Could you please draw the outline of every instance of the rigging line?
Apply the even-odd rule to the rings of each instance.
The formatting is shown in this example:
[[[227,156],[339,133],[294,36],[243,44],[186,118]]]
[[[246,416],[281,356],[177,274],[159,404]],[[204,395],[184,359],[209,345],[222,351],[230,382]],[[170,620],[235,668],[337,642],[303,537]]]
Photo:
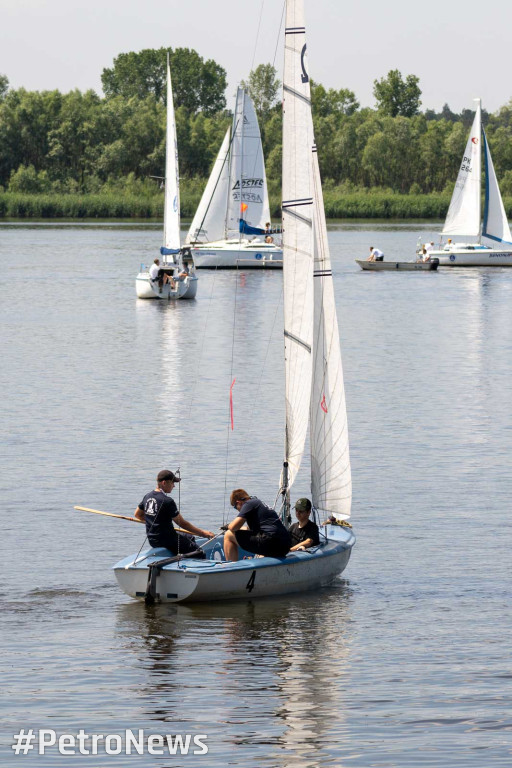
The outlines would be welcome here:
[[[199,358],[195,367],[196,374],[194,377],[192,385],[192,391],[188,409],[187,420],[190,424],[191,415],[193,406],[194,406],[198,380],[203,356],[206,333],[207,329],[209,326],[209,318],[211,309],[216,277],[217,277],[217,268],[216,266],[214,273],[206,314],[201,341],[201,344],[199,354]]]
[[[239,276],[239,266],[237,261],[237,266],[235,274],[235,295],[233,315],[233,324],[232,339],[231,358],[230,381],[231,383],[233,380],[234,356],[236,324],[237,299]],[[226,507],[227,485],[228,464],[229,454],[229,442],[231,423],[230,419],[228,417],[227,426],[226,453],[224,489],[223,514],[223,526],[226,521]]]
[[[272,65],[275,69],[275,62],[277,54],[278,47],[281,34],[286,3],[284,1],[282,12],[280,24],[276,42],[276,46],[273,60]]]
[[[276,324],[278,311],[280,310],[282,304],[283,290],[283,284],[281,280],[281,290],[279,298],[276,304],[276,308],[269,336],[259,379],[256,390],[257,392],[261,392],[261,385],[269,351]],[[248,427],[245,431],[245,435],[240,454],[240,460],[236,471],[235,480],[235,485],[238,485],[238,478],[242,464],[245,458],[245,452],[249,437],[250,436],[254,421],[254,415],[256,406],[257,398],[254,398],[248,421]]]
[[[259,19],[258,25],[255,42],[252,61],[251,66],[251,72],[253,69],[256,52],[261,24],[262,16],[263,14],[264,0],[262,0]]]

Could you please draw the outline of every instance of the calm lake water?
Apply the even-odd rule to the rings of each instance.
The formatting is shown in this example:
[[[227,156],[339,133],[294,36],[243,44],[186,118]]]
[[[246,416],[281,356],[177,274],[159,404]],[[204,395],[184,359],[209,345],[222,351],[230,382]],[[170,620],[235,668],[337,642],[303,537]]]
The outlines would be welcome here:
[[[273,505],[278,487],[283,445],[282,273],[200,272],[197,301],[172,303],[137,301],[133,283],[141,261],[149,264],[161,244],[159,225],[0,224],[2,352],[2,591],[1,598],[4,719],[1,764],[40,766],[199,766],[257,768],[476,767],[512,765],[512,690],[510,597],[512,405],[512,269],[440,270],[436,273],[362,273],[354,262],[374,245],[393,257],[412,258],[417,240],[436,225],[358,222],[329,226],[345,371],[354,486],[353,521],[357,543],[347,570],[331,588],[303,596],[210,605],[145,607],[120,592],[110,566],[143,544],[140,526],[73,510],[75,504],[130,515],[162,467],[182,468],[181,507],[184,517],[215,530],[230,514],[225,497],[239,485]],[[61,756],[55,751],[16,757],[9,746],[19,729],[54,729],[58,734],[123,734],[127,728],[147,734],[207,734],[208,755],[166,756]],[[307,459],[292,494],[294,499],[308,493]],[[229,389],[233,378],[235,430],[228,431]]]

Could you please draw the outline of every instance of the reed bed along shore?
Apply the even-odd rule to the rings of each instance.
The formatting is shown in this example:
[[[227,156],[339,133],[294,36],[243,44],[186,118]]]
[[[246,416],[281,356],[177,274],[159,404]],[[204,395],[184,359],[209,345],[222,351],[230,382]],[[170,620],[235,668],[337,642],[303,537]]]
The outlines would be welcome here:
[[[55,218],[80,219],[163,219],[163,195],[141,196],[123,193],[71,194],[38,194],[7,192],[0,192],[0,219],[51,219]],[[446,216],[450,197],[442,194],[402,194],[378,191],[346,192],[334,189],[324,191],[325,210],[327,218],[338,219],[442,219]],[[181,194],[181,215],[185,218],[193,217],[200,199],[200,192],[195,190],[193,194]],[[280,200],[277,194],[271,194],[270,201],[271,212],[274,219],[280,218]],[[508,217],[512,218],[512,196],[503,200]]]

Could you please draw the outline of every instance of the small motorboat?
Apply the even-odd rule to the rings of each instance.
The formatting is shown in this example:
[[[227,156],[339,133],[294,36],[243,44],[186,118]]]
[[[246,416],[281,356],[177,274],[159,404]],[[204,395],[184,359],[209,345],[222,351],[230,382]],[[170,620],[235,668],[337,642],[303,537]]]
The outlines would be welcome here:
[[[365,271],[395,271],[399,270],[414,271],[436,271],[439,265],[439,259],[435,258],[428,261],[419,261],[415,262],[405,261],[372,261],[356,259],[356,263]]]

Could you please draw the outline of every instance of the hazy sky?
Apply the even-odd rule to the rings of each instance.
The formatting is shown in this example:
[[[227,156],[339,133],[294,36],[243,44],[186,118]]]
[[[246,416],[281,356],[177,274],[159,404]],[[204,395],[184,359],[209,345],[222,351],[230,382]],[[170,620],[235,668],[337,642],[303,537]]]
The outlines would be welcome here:
[[[278,40],[283,0],[74,0],[0,0],[0,73],[6,74],[12,87],[24,87],[30,90],[58,89],[65,92],[74,88],[101,90],[101,73],[119,53],[166,46],[195,48],[204,59],[212,58],[227,70],[229,86],[226,94],[229,102],[239,80],[246,78],[253,64],[274,62],[280,74],[282,67],[282,32]],[[511,65],[510,61],[512,6],[510,0],[489,0],[480,4],[459,0],[402,0],[346,2],[342,0],[305,0],[310,75],[327,87],[352,89],[363,106],[374,106],[373,81],[385,76],[391,68],[419,76],[422,93],[422,107],[440,110],[446,101],[454,111],[473,107],[473,97],[481,96],[483,107],[492,112],[512,99]],[[257,39],[260,14],[263,22]]]

